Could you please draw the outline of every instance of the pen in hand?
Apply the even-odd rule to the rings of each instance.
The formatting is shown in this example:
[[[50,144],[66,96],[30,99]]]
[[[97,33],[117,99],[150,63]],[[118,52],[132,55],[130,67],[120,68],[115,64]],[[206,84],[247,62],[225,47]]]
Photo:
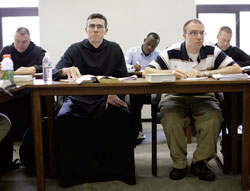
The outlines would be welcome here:
[[[138,60],[135,65],[134,66],[134,67],[136,71],[140,71],[141,70],[141,66]]]

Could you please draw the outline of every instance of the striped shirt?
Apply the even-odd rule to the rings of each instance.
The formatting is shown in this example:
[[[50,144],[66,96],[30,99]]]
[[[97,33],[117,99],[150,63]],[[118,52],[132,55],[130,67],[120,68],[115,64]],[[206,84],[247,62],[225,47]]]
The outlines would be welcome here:
[[[188,55],[185,44],[185,41],[183,42],[172,45],[160,53],[155,60],[150,63],[149,66],[158,69],[166,70],[170,70],[179,69],[188,72],[193,69],[200,71],[210,70],[222,68],[235,64],[234,60],[214,45],[209,43],[204,43],[200,50],[197,60],[193,61]]]

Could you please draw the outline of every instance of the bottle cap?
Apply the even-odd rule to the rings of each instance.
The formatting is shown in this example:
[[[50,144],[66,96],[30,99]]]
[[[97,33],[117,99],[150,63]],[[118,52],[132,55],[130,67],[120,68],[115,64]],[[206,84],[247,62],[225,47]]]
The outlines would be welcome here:
[[[11,58],[11,55],[9,54],[5,54],[4,53],[3,58]]]

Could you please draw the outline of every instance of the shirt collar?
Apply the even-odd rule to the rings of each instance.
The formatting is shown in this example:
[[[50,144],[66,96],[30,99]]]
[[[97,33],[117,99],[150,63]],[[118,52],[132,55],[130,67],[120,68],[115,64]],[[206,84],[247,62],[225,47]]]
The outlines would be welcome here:
[[[182,60],[193,60],[191,59],[190,59],[187,53],[186,47],[185,44],[185,40],[181,45],[181,56]],[[203,59],[207,58],[207,52],[203,44],[201,48],[197,59],[198,63],[200,63],[200,60]]]
[[[226,52],[224,53],[228,54],[228,51],[232,48],[231,44],[228,49],[222,52]],[[217,42],[215,45],[219,48]]]

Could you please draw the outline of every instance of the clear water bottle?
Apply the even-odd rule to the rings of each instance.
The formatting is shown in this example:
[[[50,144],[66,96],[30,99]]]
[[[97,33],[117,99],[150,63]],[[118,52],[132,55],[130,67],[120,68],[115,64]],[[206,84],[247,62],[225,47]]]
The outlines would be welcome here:
[[[9,54],[4,54],[3,57],[3,59],[1,63],[1,68],[0,75],[1,73],[0,79],[4,80],[8,80],[12,83],[14,83],[13,72],[13,62],[11,58],[11,55]]]
[[[42,62],[43,74],[43,79],[46,84],[51,84],[52,82],[52,63],[50,59],[49,54],[46,52]]]

